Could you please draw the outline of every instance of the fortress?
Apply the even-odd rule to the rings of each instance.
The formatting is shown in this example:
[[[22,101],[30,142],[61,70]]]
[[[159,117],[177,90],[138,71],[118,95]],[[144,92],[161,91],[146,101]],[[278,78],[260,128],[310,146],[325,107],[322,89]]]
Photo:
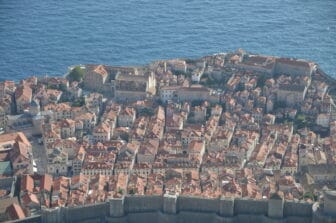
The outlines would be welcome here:
[[[196,197],[180,196],[167,194],[163,196],[126,196],[119,198],[110,199],[108,202],[80,207],[65,207],[43,210],[42,214],[16,222],[64,223],[68,222],[105,223],[124,223],[161,222],[166,223],[185,222],[202,223],[206,222],[219,223],[243,223],[247,222],[270,223],[332,223],[336,222],[336,191],[326,191],[324,194],[324,202],[312,204],[311,203],[286,201],[277,196],[273,196],[270,200],[256,200],[236,198],[237,199],[227,198],[211,199]]]
[[[329,95],[327,89],[333,89],[336,84],[334,79],[327,76],[314,62],[239,53],[218,55],[193,61],[173,60],[168,63],[171,71],[167,74],[167,62],[159,62],[143,68],[124,68],[99,65],[86,65],[82,89],[103,93],[84,98],[84,113],[64,103],[54,108],[49,127],[43,129],[48,161],[48,168],[52,167],[58,171],[48,170],[50,174],[65,175],[58,163],[49,161],[58,154],[57,159],[64,160],[62,169],[76,172],[75,176],[50,178],[49,187],[42,186],[40,175],[37,180],[28,174],[18,188],[23,218],[12,222],[43,223],[71,223],[75,222],[100,223],[140,223],[144,222],[183,223],[247,223],[336,223],[336,191],[315,189],[314,186],[335,185],[334,164],[328,162],[334,159],[332,151],[336,142],[331,139],[336,131],[334,95]],[[276,115],[287,117],[283,108],[276,110],[273,105],[279,102],[297,113],[317,121],[330,127],[330,137],[316,137],[313,132],[294,130],[293,121],[302,122],[293,118],[292,122],[275,123]],[[306,198],[301,184],[296,185],[295,173],[311,166],[314,171],[306,171],[312,179],[308,184],[313,195]],[[69,137],[76,139],[81,149],[64,146],[60,149],[59,142],[66,143]],[[225,105],[189,105],[185,109],[182,102],[197,102],[201,100]],[[324,153],[326,163],[308,163],[310,156],[301,154],[309,154],[319,161]],[[231,133],[222,137],[214,134],[231,127]],[[41,199],[36,202],[22,200],[27,195]],[[223,81],[224,91],[214,85],[215,81]],[[87,138],[91,145],[87,146],[82,133],[88,129]],[[166,107],[154,104],[159,100],[170,103]],[[77,113],[86,117],[79,120],[78,131],[76,124]],[[287,197],[270,193],[275,188]],[[200,68],[207,81],[200,81]],[[104,120],[98,126],[92,117]],[[299,201],[306,199],[319,201],[314,203]],[[124,132],[127,143],[119,140]],[[175,136],[182,144],[173,145]],[[114,99],[103,103],[103,96]],[[315,152],[326,146],[325,153]],[[213,149],[209,146],[213,142],[219,146]],[[319,171],[321,166],[327,166],[328,170]],[[53,128],[61,128],[59,136]],[[260,77],[263,87],[257,87]],[[190,84],[190,80],[204,84]],[[157,186],[147,190],[158,180]],[[69,154],[75,154],[74,158],[68,159]],[[79,173],[88,177],[78,178]],[[153,147],[149,140],[157,142]],[[64,125],[65,120],[73,125]],[[196,122],[195,114],[200,117]],[[205,62],[211,65],[205,68]],[[252,190],[247,190],[248,183]]]

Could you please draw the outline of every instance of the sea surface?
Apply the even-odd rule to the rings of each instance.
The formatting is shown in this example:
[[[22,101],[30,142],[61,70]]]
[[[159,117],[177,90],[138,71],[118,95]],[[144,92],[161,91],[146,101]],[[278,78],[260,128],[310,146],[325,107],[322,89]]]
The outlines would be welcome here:
[[[317,62],[329,74],[336,77],[336,0],[184,0],[159,1],[155,0],[18,0],[0,0],[0,79],[13,79],[18,80],[30,75],[63,75],[69,66],[75,64],[98,63],[117,65],[141,65],[160,59],[187,57],[194,58],[216,53],[236,50],[242,48],[250,52],[271,55],[309,59]]]

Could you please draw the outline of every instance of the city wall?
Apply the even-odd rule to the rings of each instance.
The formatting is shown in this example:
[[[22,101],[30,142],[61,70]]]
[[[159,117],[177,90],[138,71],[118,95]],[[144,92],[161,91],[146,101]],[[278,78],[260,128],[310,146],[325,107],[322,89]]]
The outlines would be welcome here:
[[[181,196],[177,198],[177,211],[175,212],[184,212],[182,211],[189,212],[206,212],[206,213],[210,212],[218,213],[219,211],[219,199],[210,199],[197,197]]]
[[[39,220],[34,222],[51,223],[82,222],[91,223],[95,222],[114,223],[128,223],[157,222],[168,223],[177,222],[182,223],[187,222],[202,223],[206,222],[223,223],[259,222],[263,223],[308,223],[327,222],[319,220],[322,218],[316,218],[313,212],[312,204],[300,202],[295,202],[285,201],[281,199],[257,200],[239,198],[235,199],[229,198],[221,198],[215,199],[196,197],[170,195],[168,194],[163,196],[127,196],[120,198],[114,198],[104,203],[95,204],[81,207],[65,207],[48,210],[43,210]]]
[[[31,216],[33,217],[29,217],[21,220],[11,221],[11,223],[34,223],[41,222],[41,216]]]
[[[144,200],[143,196],[129,196],[124,198],[124,210],[125,214],[131,213],[148,212],[154,212],[159,210],[161,211],[163,207],[163,197],[161,196],[147,196]]]
[[[52,223],[50,222],[56,223],[60,222],[58,223],[75,222],[105,222],[105,218],[109,215],[109,203],[99,203],[91,205],[74,207],[66,207],[58,208],[51,210],[44,210],[41,216],[41,222]]]

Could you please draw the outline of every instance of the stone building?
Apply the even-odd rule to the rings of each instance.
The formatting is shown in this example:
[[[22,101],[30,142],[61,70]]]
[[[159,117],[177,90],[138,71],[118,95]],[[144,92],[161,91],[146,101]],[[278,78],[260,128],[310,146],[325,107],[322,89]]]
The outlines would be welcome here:
[[[136,116],[136,110],[132,107],[124,107],[126,108],[122,109],[118,116],[118,126],[125,127],[132,127],[133,123],[135,122]]]
[[[65,175],[67,174],[68,160],[68,154],[60,148],[54,148],[53,150],[49,151],[48,156],[48,161],[47,166],[48,170],[47,170],[49,174],[56,175]]]
[[[306,61],[292,59],[286,58],[277,58],[276,61],[274,70],[274,74],[287,74],[297,76],[297,75],[306,76],[311,76],[312,72],[316,69],[316,65],[314,63]]]
[[[96,127],[93,132],[93,135],[95,142],[105,142],[110,140],[111,138],[111,127],[107,122],[103,122],[96,126]]]
[[[281,102],[285,102],[287,106],[292,106],[302,102],[305,98],[307,91],[307,87],[303,85],[297,85],[281,84],[277,92],[277,100]]]
[[[178,86],[165,86],[160,88],[160,99],[164,102],[166,103],[167,102],[170,100],[176,100],[177,98],[177,92],[180,87]]]
[[[335,165],[321,164],[319,165],[309,165],[306,170],[306,171],[313,179],[317,184],[324,184],[329,182],[334,183],[336,182],[336,176]]]
[[[22,173],[26,173],[30,174],[33,173],[33,156],[31,152],[31,147],[30,143],[28,144],[18,141],[14,143],[12,148],[9,153],[9,158],[11,162],[13,169],[14,173],[18,174]]]
[[[33,166],[32,162],[33,158],[32,151],[32,147],[30,143],[26,137],[22,132],[14,132],[16,133],[12,133],[4,134],[0,135],[0,154],[3,156],[8,156],[10,162],[14,173],[32,173],[33,171]]]
[[[75,135],[75,129],[76,131],[75,125],[75,121],[71,119],[65,119],[60,122],[61,137],[63,138],[63,139],[71,137],[74,137]]]
[[[159,147],[159,140],[155,139],[150,139],[148,140],[147,140],[141,144],[139,150],[137,154],[137,162],[140,163],[153,163]]]
[[[107,71],[103,65],[86,65],[85,68],[85,72],[83,80],[84,86],[85,89],[94,91],[98,92],[102,92],[103,90],[103,85],[107,82],[109,75]]]
[[[187,101],[199,101],[197,100],[209,101],[213,103],[218,103],[219,101],[219,97],[216,95],[211,94],[211,93],[210,89],[207,88],[200,85],[193,85],[189,87],[183,87],[179,89],[178,88],[177,94],[178,100],[182,102]]]
[[[6,130],[7,123],[7,119],[6,112],[0,105],[0,132],[4,130],[5,128]]]
[[[141,75],[137,75],[122,73],[118,73],[116,76],[114,83],[114,87],[115,91],[114,93],[115,97],[116,100],[121,101],[132,101],[143,100],[156,94],[156,81],[153,73]]]
[[[17,113],[22,113],[25,109],[29,108],[30,104],[32,100],[32,89],[27,85],[23,85],[19,87],[18,87],[15,92],[16,108]]]

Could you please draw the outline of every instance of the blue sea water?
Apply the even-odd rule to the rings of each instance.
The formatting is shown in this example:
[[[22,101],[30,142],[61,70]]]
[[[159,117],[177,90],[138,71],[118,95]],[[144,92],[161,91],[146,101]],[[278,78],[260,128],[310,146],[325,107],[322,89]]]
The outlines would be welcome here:
[[[167,1],[145,0],[5,0],[0,0],[0,79],[20,79],[29,75],[61,75],[65,73],[68,66],[76,64],[97,63],[116,65],[139,65],[148,63],[155,60],[182,57],[197,57],[225,51],[233,51],[239,48],[252,52],[271,55],[302,58],[316,61],[329,74],[336,77],[336,0],[230,0],[173,0]]]

